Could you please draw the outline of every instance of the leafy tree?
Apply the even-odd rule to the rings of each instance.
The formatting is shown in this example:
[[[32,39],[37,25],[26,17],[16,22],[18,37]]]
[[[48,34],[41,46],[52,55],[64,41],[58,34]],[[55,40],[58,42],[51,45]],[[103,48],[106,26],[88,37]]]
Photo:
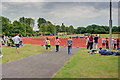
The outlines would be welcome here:
[[[46,20],[43,18],[40,18],[37,20],[39,28],[42,23],[46,23]]]
[[[118,30],[118,27],[115,26],[112,28],[112,32],[118,32],[119,28]]]
[[[73,34],[74,32],[74,28],[71,24],[68,29],[69,29],[70,34]]]
[[[61,28],[60,32],[65,32],[66,30],[66,29],[65,25],[62,25]]]
[[[59,31],[60,33],[61,27],[60,29],[60,25],[56,25],[55,27],[56,31],[56,35]]]

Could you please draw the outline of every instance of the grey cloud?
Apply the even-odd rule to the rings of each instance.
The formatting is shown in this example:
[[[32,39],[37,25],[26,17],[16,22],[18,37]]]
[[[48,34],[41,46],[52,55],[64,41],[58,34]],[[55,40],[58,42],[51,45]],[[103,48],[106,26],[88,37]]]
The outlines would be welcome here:
[[[93,22],[99,23],[101,23],[99,24],[104,23],[104,24],[108,22],[105,20],[109,19],[106,17],[104,17],[110,13],[106,13],[106,15],[100,14],[103,15],[103,18],[101,19],[95,17],[94,14],[95,13],[92,13],[94,18],[90,17],[88,20],[88,18],[84,19],[84,15],[82,19],[81,20],[81,16],[79,14],[75,15],[74,14],[75,14],[76,14],[79,9],[79,7],[83,6],[87,8],[84,8],[87,10],[88,7],[89,11],[91,7],[93,11],[97,11],[102,13],[106,12],[107,9],[109,12],[109,3],[107,2],[4,2],[1,4],[7,8],[6,10],[3,10],[3,15],[13,20],[16,19],[17,19],[22,16],[29,17],[31,17],[35,19],[38,19],[38,17],[42,17],[53,22],[53,23],[60,24],[64,22],[64,23],[68,25],[72,24],[76,26],[81,25],[86,25]],[[117,3],[115,3],[117,2],[113,3],[113,8],[117,9]],[[66,12],[73,12],[71,11],[72,9],[74,13],[70,13],[70,14]],[[99,16],[99,12],[98,14],[95,14]],[[89,16],[87,15],[87,13],[85,17]],[[67,17],[67,19],[65,15],[69,16]],[[51,12],[55,12],[54,14]],[[74,8],[74,9],[71,8],[75,7]],[[75,10],[76,8],[78,10]],[[64,14],[63,15],[63,16],[60,15]],[[72,17],[76,16],[75,17],[75,18]],[[108,19],[103,19],[106,18]],[[61,14],[60,12],[61,10]],[[74,11],[75,11],[77,11],[75,12]],[[102,11],[104,12],[101,12]]]

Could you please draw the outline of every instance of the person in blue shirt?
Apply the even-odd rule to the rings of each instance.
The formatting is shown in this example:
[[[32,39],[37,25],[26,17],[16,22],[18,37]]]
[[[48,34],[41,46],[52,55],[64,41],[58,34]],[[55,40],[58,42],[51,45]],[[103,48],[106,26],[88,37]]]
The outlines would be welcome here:
[[[72,52],[72,45],[73,41],[72,40],[70,36],[67,42],[68,46],[68,54],[71,54]]]
[[[100,49],[99,52],[101,55],[120,55],[120,52],[110,51],[109,51],[105,49],[99,48]]]

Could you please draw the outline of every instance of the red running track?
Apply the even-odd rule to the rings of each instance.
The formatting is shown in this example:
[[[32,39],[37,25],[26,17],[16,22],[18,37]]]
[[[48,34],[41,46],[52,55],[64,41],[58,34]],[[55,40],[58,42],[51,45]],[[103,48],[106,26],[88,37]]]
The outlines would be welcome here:
[[[23,38],[23,44],[29,44],[40,45],[44,45],[45,43],[45,39],[43,38],[37,38],[34,37],[30,38]],[[79,38],[77,39],[72,39],[73,41],[73,47],[86,47],[86,40],[83,38]],[[59,38],[61,42],[60,41],[60,46],[67,46],[67,39],[69,38]],[[51,46],[55,46],[55,39],[54,38],[50,38]],[[102,43],[101,45],[101,37],[99,40],[98,47],[101,47]]]

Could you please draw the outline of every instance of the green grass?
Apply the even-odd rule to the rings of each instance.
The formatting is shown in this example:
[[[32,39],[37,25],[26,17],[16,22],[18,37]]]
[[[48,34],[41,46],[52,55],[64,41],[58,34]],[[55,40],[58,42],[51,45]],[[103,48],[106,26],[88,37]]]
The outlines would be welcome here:
[[[103,38],[109,38],[110,35],[108,34],[100,34],[100,37]],[[118,38],[118,35],[120,34],[112,34],[113,39],[114,38]]]
[[[69,38],[71,36],[71,37],[76,36],[84,36],[84,34],[74,34],[76,35],[71,35],[63,36],[57,36],[60,38]],[[108,34],[100,34],[100,38],[109,38],[110,35]],[[118,34],[112,34],[113,39],[114,38],[118,38]],[[55,36],[51,36],[53,37],[47,37],[50,38],[55,38]],[[45,38],[45,36],[40,37],[39,35],[40,38]],[[95,36],[97,34],[92,34]]]
[[[16,48],[14,47],[10,47],[2,46],[2,50],[3,54],[2,63],[4,63],[12,61],[26,57],[40,53],[45,51],[45,48],[39,45],[25,45],[25,46],[20,48],[19,51],[18,55],[16,52]]]
[[[89,51],[84,48],[83,48],[81,49],[63,66],[54,76],[53,74],[53,79],[56,78],[118,78],[118,56],[114,56],[112,55],[108,56],[98,55],[100,54],[91,55],[86,52]]]

